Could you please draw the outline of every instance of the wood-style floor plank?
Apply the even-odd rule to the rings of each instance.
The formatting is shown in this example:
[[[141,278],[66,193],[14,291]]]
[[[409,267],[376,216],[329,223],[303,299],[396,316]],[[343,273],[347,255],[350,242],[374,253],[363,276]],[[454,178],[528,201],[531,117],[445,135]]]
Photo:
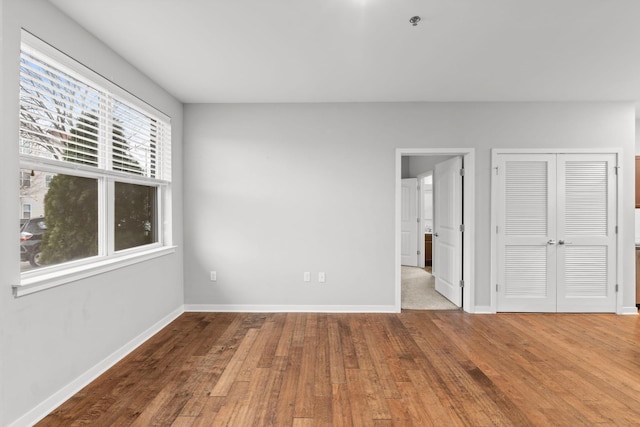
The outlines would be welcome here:
[[[246,313],[185,313],[42,420],[39,426],[163,426],[186,427],[225,425],[250,426],[515,426],[640,425],[640,322],[639,317],[607,315],[551,315],[529,314],[472,315],[456,311],[427,312],[409,311],[398,314]]]

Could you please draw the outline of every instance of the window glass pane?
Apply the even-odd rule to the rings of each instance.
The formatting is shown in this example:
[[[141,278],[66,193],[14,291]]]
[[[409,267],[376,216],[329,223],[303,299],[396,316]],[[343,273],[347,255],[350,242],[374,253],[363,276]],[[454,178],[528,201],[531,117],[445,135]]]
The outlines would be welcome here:
[[[114,247],[116,251],[144,245],[157,242],[157,221],[155,213],[157,209],[157,203],[156,199],[157,187],[115,182],[115,221],[114,228],[115,238]]]
[[[20,253],[21,257],[21,271],[26,271],[35,267],[51,265],[98,255],[98,181],[94,179],[61,174],[56,175],[35,170],[31,174],[31,186],[20,188],[20,203],[30,205],[30,219],[21,221]]]
[[[59,68],[51,62],[45,61],[37,56],[23,51],[21,55],[20,68],[20,153],[25,154],[94,166],[99,166],[98,135],[98,119],[102,93],[90,85],[73,77]]]

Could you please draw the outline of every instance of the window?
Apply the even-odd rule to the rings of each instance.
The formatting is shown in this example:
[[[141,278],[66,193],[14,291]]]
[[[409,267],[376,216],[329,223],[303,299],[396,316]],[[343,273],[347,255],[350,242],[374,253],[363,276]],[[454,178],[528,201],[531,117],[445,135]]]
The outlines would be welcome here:
[[[31,204],[26,204],[26,203],[22,205],[22,219],[30,219],[31,217]]]
[[[20,174],[20,187],[23,188],[29,188],[31,185],[31,175],[29,171],[21,171]]]
[[[115,259],[156,250],[168,245],[166,223],[162,221],[164,201],[167,196],[171,178],[171,128],[167,117],[110,82],[24,31],[20,59],[20,124],[19,147],[21,167],[21,198],[30,197],[42,205],[41,217],[46,218],[46,227],[38,237],[39,243],[30,249],[39,253],[33,266],[46,268],[32,269],[26,274],[31,275]]]

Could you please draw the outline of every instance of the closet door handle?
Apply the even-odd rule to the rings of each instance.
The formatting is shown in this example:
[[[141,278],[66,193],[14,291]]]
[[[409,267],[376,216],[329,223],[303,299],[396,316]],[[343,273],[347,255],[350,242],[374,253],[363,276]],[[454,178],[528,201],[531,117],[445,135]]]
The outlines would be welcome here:
[[[435,237],[438,237],[438,233],[436,232],[437,233],[433,233],[434,238]]]
[[[566,241],[562,240],[559,240],[558,243],[560,245],[569,245],[573,243],[571,242]]]
[[[552,239],[548,240],[547,244],[550,245],[555,245],[556,243],[556,241]]]

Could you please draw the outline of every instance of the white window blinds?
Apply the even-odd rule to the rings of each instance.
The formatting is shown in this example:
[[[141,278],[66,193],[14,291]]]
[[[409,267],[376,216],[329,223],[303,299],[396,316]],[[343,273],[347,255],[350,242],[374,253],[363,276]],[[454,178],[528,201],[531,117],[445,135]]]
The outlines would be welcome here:
[[[171,131],[169,122],[159,114],[155,114],[152,108],[143,108],[103,87],[111,84],[105,80],[101,86],[23,43],[20,60],[20,154],[24,157],[32,157],[50,162],[66,164],[73,163],[110,172],[115,175],[134,175],[164,181],[171,181]],[[96,81],[104,80],[96,74]],[[94,73],[87,69],[83,74]]]

